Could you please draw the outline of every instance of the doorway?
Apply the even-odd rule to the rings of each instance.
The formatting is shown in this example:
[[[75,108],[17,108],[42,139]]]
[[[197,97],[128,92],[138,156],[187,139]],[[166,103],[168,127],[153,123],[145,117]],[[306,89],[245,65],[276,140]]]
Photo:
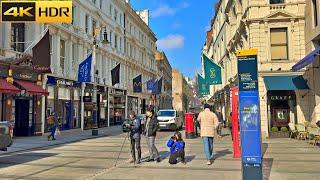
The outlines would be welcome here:
[[[15,102],[15,121],[14,136],[26,136],[30,135],[29,130],[29,105],[30,107],[29,100],[27,99],[16,99]]]

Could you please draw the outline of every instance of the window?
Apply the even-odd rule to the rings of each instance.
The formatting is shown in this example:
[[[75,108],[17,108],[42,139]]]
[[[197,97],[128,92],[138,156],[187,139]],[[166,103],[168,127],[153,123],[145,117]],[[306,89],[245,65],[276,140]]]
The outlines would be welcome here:
[[[12,23],[11,26],[11,47],[14,51],[23,52],[24,52],[25,31],[25,24],[23,23]]]
[[[96,0],[92,0],[93,4],[97,5],[96,4]]]
[[[102,5],[103,1],[101,0],[100,1],[99,8],[102,9]]]
[[[119,17],[119,22],[122,27],[122,14],[120,12]]]
[[[115,35],[115,46],[114,46],[117,50],[118,46],[118,37],[119,36]]]
[[[85,17],[85,32],[88,33],[89,23],[89,17],[87,14]]]
[[[112,42],[112,31],[110,31],[110,39],[109,40],[111,46],[112,44],[111,45]]]
[[[122,37],[119,38],[120,42],[120,46],[119,44],[120,47],[120,51],[122,52]]]
[[[112,16],[112,8],[113,10],[112,4],[110,4],[109,9],[109,15]]]
[[[287,32],[287,28],[272,28],[274,29],[270,29],[271,47],[271,59],[274,60],[284,60],[288,59],[288,49]]]
[[[64,40],[60,40],[60,67],[62,71],[63,72],[64,72],[65,66],[65,42]]]
[[[280,4],[285,3],[285,0],[270,0],[270,4]]]
[[[317,27],[318,25],[318,14],[317,10],[319,9],[316,9],[320,7],[319,6],[317,2],[317,0],[312,0],[313,16],[314,23],[314,27]]]
[[[72,44],[72,68],[73,72],[76,72],[76,68],[78,65],[77,59],[78,61],[77,54],[77,45],[76,44]]]
[[[93,36],[94,36],[98,35],[96,33],[96,22],[94,19],[92,22],[92,28],[93,34],[92,32]]]
[[[114,10],[114,21],[117,22],[118,11],[115,9]]]

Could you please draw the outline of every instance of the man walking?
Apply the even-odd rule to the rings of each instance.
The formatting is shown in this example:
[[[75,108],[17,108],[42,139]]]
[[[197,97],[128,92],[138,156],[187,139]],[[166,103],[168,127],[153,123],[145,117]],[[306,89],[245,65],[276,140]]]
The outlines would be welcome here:
[[[140,164],[141,160],[141,145],[140,147],[141,133],[142,130],[141,125],[141,120],[136,118],[136,115],[134,111],[131,111],[129,115],[131,123],[130,124],[130,132],[131,148],[131,152],[132,158],[131,163],[135,162],[138,164]],[[137,154],[138,156],[136,160],[136,155],[135,150],[137,150]]]
[[[216,114],[210,111],[210,105],[206,104],[204,106],[204,111],[202,111],[199,115],[197,120],[201,123],[200,124],[201,129],[200,133],[203,140],[204,146],[204,150],[206,157],[207,161],[207,165],[211,165],[212,164],[213,152],[213,137],[214,139],[215,130],[219,124],[218,119]]]
[[[155,145],[156,131],[157,133],[158,127],[158,121],[155,115],[153,108],[149,108],[146,110],[146,114],[147,118],[145,132],[144,132],[147,137],[147,142],[149,150],[150,155],[148,161],[149,162],[156,160],[158,162],[160,162],[160,159],[158,151]]]

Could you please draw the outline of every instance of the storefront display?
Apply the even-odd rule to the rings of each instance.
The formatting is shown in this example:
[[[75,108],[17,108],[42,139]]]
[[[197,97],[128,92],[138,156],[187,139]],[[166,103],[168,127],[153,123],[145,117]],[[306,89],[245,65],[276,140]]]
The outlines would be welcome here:
[[[125,118],[126,97],[125,93],[126,93],[125,91],[116,89],[112,89],[110,90],[109,103],[110,106],[109,111],[109,115],[110,113],[109,120],[110,126],[114,125],[118,125],[122,124],[122,123]]]

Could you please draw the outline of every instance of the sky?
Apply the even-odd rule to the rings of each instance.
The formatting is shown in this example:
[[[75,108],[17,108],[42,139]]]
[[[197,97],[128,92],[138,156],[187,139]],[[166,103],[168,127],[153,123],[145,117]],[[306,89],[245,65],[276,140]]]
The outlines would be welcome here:
[[[210,29],[210,20],[214,14],[214,4],[217,0],[131,0],[131,4],[135,10],[150,9],[150,18],[149,22],[152,30],[155,33],[158,40],[157,42],[158,50],[165,52],[168,59],[169,59],[170,63],[173,68],[178,68],[184,75],[193,79],[197,71],[202,68],[200,59],[201,55],[201,50],[205,42],[206,35],[206,31]]]

